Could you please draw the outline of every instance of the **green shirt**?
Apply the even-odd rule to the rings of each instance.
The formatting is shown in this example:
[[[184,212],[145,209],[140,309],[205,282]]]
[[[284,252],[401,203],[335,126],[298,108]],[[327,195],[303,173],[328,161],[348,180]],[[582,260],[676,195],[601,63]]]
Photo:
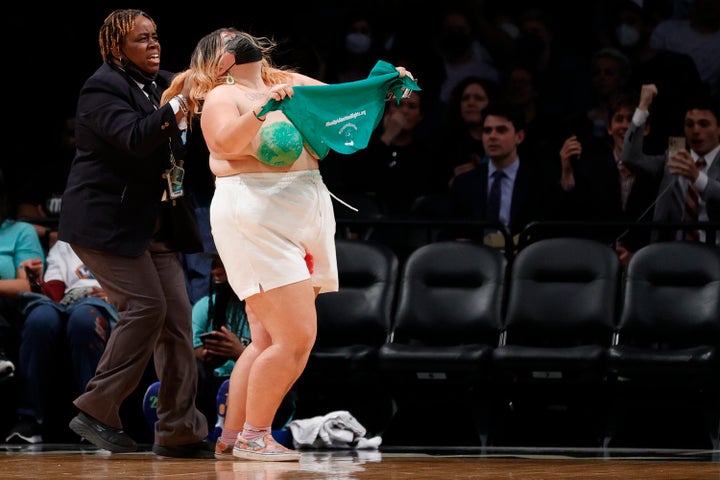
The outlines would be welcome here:
[[[328,154],[330,149],[343,154],[350,154],[367,147],[372,133],[379,123],[384,112],[385,102],[389,92],[393,93],[398,104],[404,89],[421,90],[416,82],[408,76],[401,78],[393,65],[384,61],[378,61],[370,73],[367,79],[330,85],[302,86],[293,87],[294,93],[292,97],[287,97],[280,101],[272,100],[266,103],[257,115],[262,116],[273,110],[281,110],[301,133],[309,148],[322,159]]]

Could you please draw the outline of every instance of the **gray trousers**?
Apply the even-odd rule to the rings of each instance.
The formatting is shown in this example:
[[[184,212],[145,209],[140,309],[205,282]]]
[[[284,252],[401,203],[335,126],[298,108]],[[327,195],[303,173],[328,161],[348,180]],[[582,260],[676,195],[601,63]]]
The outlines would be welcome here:
[[[75,399],[74,403],[77,408],[109,426],[122,428],[119,412],[122,402],[138,387],[151,356],[160,382],[154,440],[156,444],[169,446],[193,443],[204,439],[208,433],[206,417],[196,408],[197,372],[192,342],[191,306],[188,297],[184,275],[177,253],[152,248],[139,257],[128,257],[72,245],[74,250],[100,283],[110,300],[118,309],[120,320],[113,330],[94,376],[87,385],[85,392]]]

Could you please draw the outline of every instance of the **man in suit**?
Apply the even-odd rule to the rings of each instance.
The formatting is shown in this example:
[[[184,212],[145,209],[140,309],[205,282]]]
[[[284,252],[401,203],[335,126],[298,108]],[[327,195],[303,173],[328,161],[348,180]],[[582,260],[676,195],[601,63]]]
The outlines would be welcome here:
[[[542,181],[534,173],[531,161],[519,159],[517,148],[523,142],[525,133],[522,118],[511,106],[505,103],[491,103],[483,112],[483,129],[482,138],[484,150],[489,161],[480,163],[477,167],[456,177],[450,189],[451,215],[457,219],[476,220],[502,223],[514,237],[530,222],[539,219],[541,201]],[[477,239],[479,232],[459,232],[456,236]]]
[[[122,429],[119,406],[136,389],[151,358],[161,384],[158,403],[153,450],[157,455],[182,458],[213,458],[213,447],[204,441],[209,431],[205,417],[195,406],[197,375],[192,341],[191,308],[178,252],[202,251],[199,235],[177,235],[178,225],[169,222],[181,206],[170,206],[182,189],[181,175],[170,145],[179,146],[187,112],[184,96],[180,94],[161,106],[159,93],[170,84],[171,73],[160,70],[160,46],[155,22],[143,11],[131,9],[113,11],[101,25],[99,41],[104,63],[88,79],[80,91],[76,115],[76,135],[77,149],[63,196],[59,225],[59,238],[69,244],[94,275],[119,313],[120,319],[109,339],[94,376],[74,403],[80,413],[69,422],[72,430],[98,447],[117,453],[134,451],[138,445]],[[182,224],[193,221],[189,216]]]
[[[689,99],[686,110],[684,122],[685,141],[688,148],[661,155],[644,155],[643,150],[643,131],[653,99],[659,93],[655,84],[646,84],[641,87],[640,100],[626,135],[621,157],[621,161],[631,169],[650,172],[661,179],[653,219],[658,222],[686,222],[705,221],[716,222],[720,220],[720,106],[717,98],[702,95]],[[704,231],[688,230],[673,238],[696,239],[702,241],[706,240]],[[653,240],[669,239],[667,232],[662,231],[653,233]],[[697,208],[693,214],[693,206]]]

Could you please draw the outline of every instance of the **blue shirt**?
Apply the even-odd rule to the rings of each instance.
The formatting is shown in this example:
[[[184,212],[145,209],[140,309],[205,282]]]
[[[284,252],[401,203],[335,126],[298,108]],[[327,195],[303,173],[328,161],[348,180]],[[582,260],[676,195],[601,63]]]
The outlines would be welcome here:
[[[502,180],[501,185],[501,197],[499,219],[504,225],[510,228],[510,217],[512,200],[515,180],[516,179],[519,167],[519,162],[517,158],[516,160],[504,169],[505,176]],[[489,162],[488,169],[488,194],[489,194],[492,182],[492,174],[497,170],[491,162]]]
[[[39,258],[45,261],[45,254],[35,229],[31,224],[24,222],[7,219],[0,224],[0,279],[15,279],[17,276],[17,269],[20,268],[20,263],[27,260]]]

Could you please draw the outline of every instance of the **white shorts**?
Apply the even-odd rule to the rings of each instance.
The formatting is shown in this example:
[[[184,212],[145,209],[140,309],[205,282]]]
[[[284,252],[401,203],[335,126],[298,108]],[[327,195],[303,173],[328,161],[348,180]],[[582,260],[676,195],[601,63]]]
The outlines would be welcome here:
[[[338,276],[335,246],[335,222],[331,198],[318,170],[302,170],[279,173],[246,173],[217,178],[215,191],[210,209],[210,221],[215,245],[225,267],[229,283],[241,300],[257,293],[308,279],[323,292],[338,291]],[[313,256],[314,270],[311,276],[305,261],[306,251]]]

